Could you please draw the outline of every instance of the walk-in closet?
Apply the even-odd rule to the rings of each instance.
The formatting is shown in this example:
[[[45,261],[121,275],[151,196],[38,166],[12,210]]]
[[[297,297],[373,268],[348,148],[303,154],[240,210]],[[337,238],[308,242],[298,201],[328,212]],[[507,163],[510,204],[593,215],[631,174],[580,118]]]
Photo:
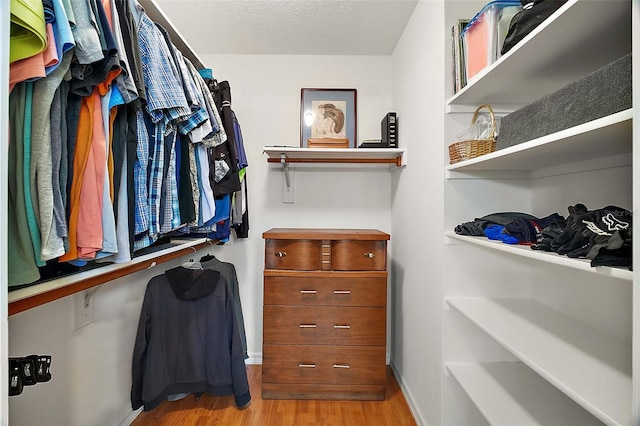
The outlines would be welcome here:
[[[108,16],[104,4],[141,5],[159,39],[172,40],[176,73],[192,75],[194,90],[188,97],[203,105],[203,112],[231,125],[216,126],[235,135],[234,151],[215,151],[214,130],[163,115],[143,126],[156,144],[150,152],[120,143],[120,153],[111,162],[107,146],[91,152],[89,164],[105,166],[92,185],[101,197],[79,199],[82,184],[53,185],[41,174],[50,160],[60,164],[56,148],[38,145],[44,136],[66,141],[65,129],[38,130],[27,160],[13,142],[28,126],[17,126],[14,90],[27,90],[38,82],[0,88],[0,424],[4,426],[164,424],[196,406],[196,418],[204,425],[213,419],[247,424],[640,425],[640,280],[632,265],[638,263],[640,248],[632,241],[632,217],[640,199],[640,0],[338,0],[274,1],[112,0],[43,1],[44,11],[80,3],[104,17],[135,28],[134,21]],[[481,55],[468,60],[488,62],[473,71],[460,58],[483,12],[510,8],[508,14],[554,3],[554,11],[503,54]],[[340,92],[340,102],[353,104],[357,133],[349,142],[345,130],[330,128],[344,147],[309,147],[302,111],[310,91]],[[128,189],[147,178],[157,183],[169,176],[172,184],[137,193],[149,195],[156,222],[149,229],[134,216]],[[470,133],[477,121],[491,128],[491,113],[497,122],[497,143],[486,151],[454,157],[451,144],[485,142],[493,138]],[[0,52],[7,58],[42,45],[46,31],[11,50],[9,41],[17,35],[9,25],[0,25]],[[41,184],[42,201],[25,207],[23,221],[15,221],[15,189],[32,191],[31,178]],[[86,233],[69,248],[58,215],[72,216],[66,194]],[[97,229],[115,229],[109,218],[127,218],[110,251],[94,246]],[[18,22],[16,7],[38,0],[0,1],[0,17],[28,29],[33,22]],[[386,119],[395,117],[397,147],[369,148],[384,136]],[[126,158],[153,158],[161,150],[166,161],[147,171]],[[512,123],[537,113],[542,98],[553,115],[542,120]],[[580,123],[562,111],[609,111]],[[12,389],[12,367],[36,373]],[[122,82],[123,100],[140,95],[133,78]],[[124,134],[137,115],[99,131]],[[0,79],[14,79],[15,61],[0,63]],[[235,173],[224,198],[215,192],[227,171]],[[183,137],[211,141],[197,156]],[[20,236],[35,256],[22,264],[26,254],[14,242]],[[60,257],[62,268],[45,271],[41,265]],[[76,63],[60,63],[77,73],[93,71]],[[27,215],[27,208],[52,213],[46,217]],[[611,89],[603,91],[597,76],[606,76]],[[42,111],[36,113],[36,125],[47,124]],[[120,243],[125,257],[110,257]],[[110,211],[100,223],[91,214]],[[174,91],[174,84],[156,87],[160,91]],[[203,134],[187,136],[189,125]],[[186,381],[171,382],[173,376],[192,377]]]

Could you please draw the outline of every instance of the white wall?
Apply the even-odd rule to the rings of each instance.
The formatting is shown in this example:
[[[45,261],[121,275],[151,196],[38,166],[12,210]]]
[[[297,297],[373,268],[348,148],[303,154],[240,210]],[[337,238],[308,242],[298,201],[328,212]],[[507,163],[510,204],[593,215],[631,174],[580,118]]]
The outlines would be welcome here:
[[[445,35],[443,31],[444,5],[442,1],[420,1],[393,55],[393,104],[398,113],[399,133],[399,144],[408,148],[410,164],[404,172],[393,174],[392,189],[392,236],[395,240],[392,268],[392,364],[420,424],[440,425],[441,381],[442,377],[441,334],[443,259],[443,190],[444,162],[443,139],[445,94],[450,89],[443,85]]]
[[[358,138],[378,137],[380,130],[380,120],[392,107],[392,62],[390,57],[244,56],[202,56],[213,69],[217,79],[230,81],[234,109],[241,124],[249,162],[248,177],[250,220],[250,234],[247,240],[237,240],[226,246],[211,248],[219,259],[235,263],[237,270],[251,362],[260,362],[262,338],[262,306],[263,232],[273,227],[314,227],[375,228],[391,233],[391,262],[396,263],[393,252],[396,242],[391,227],[391,178],[387,166],[351,166],[325,167],[297,165],[295,173],[296,203],[287,205],[281,202],[281,165],[268,165],[262,150],[263,145],[299,145],[300,87],[356,88],[358,92]],[[143,272],[108,283],[95,294],[95,322],[79,330],[73,330],[73,296],[9,317],[9,356],[52,354],[52,381],[25,388],[23,395],[9,398],[10,424],[23,426],[50,425],[114,425],[126,421],[131,412],[129,400],[130,384],[130,362],[142,298],[147,281],[162,270],[160,265],[153,270]],[[177,260],[167,264],[166,269],[180,264]],[[394,172],[397,177],[410,170],[411,165],[406,170]]]

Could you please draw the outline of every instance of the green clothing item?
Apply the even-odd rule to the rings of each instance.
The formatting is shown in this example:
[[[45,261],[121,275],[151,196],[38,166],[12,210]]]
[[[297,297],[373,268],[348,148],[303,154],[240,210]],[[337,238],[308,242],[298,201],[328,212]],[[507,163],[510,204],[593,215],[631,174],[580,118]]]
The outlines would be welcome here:
[[[20,83],[11,91],[9,99],[9,108],[10,136],[8,164],[8,226],[7,239],[10,252],[8,259],[8,285],[12,286],[34,282],[40,278],[39,271],[35,263],[34,250],[28,228],[25,204],[23,170],[23,128],[26,92],[26,84]]]
[[[10,63],[33,56],[43,51],[46,47],[47,42],[44,10],[42,0],[10,0]]]
[[[26,89],[25,98],[23,129],[22,141],[23,145],[23,187],[25,202],[25,208],[28,228],[31,238],[35,261],[37,266],[44,266],[45,262],[40,258],[41,246],[41,240],[39,228],[32,195],[30,177],[32,148],[31,147],[33,95],[33,82],[25,82]]]

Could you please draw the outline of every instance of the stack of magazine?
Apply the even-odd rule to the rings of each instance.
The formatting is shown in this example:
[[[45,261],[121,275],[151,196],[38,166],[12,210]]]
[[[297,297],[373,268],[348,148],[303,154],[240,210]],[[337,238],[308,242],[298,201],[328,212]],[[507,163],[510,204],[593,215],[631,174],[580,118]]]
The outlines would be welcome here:
[[[465,62],[465,54],[466,50],[463,45],[463,39],[461,36],[463,30],[470,21],[470,19],[458,19],[458,21],[451,29],[452,55],[452,60],[453,94],[455,94],[464,87],[466,86],[467,82]]]

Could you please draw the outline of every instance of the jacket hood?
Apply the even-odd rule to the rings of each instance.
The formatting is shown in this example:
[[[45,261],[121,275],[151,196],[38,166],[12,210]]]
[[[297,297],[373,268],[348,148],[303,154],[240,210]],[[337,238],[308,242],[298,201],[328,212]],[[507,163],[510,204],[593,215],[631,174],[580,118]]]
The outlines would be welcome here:
[[[181,267],[167,270],[165,274],[175,294],[179,299],[188,300],[197,300],[211,295],[215,290],[219,281],[220,276],[220,272],[207,269],[190,269]]]

